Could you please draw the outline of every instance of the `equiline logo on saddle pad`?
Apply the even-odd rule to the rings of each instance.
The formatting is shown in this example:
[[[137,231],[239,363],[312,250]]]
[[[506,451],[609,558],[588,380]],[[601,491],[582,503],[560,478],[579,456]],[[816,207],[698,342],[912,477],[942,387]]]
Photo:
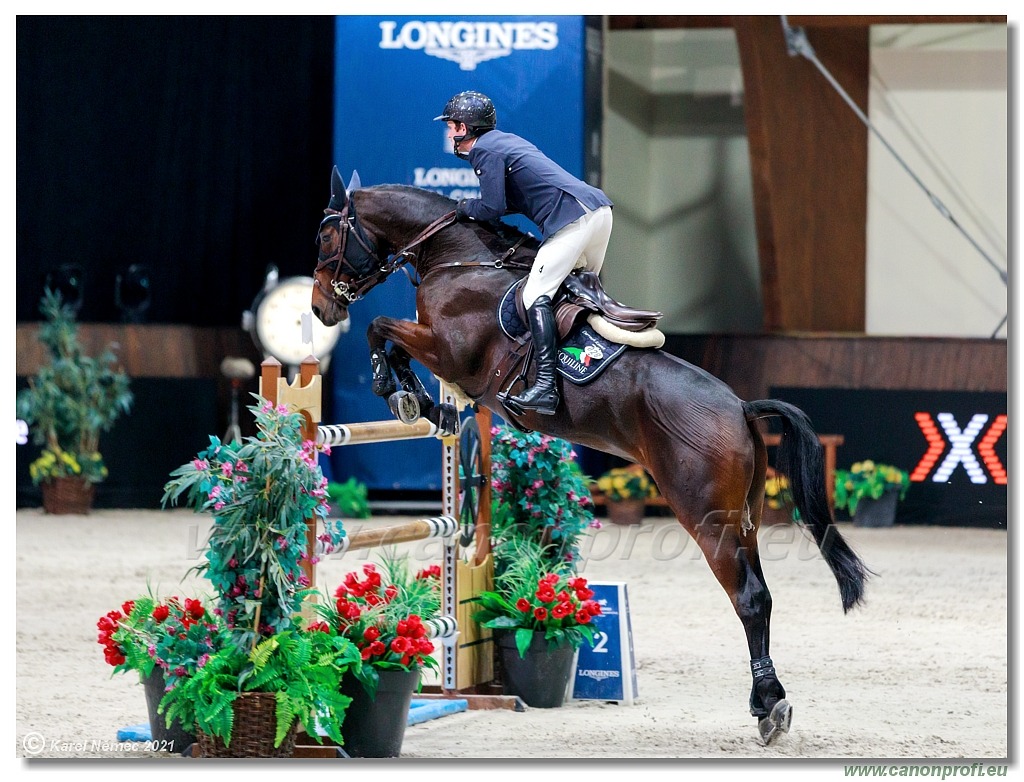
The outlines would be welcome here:
[[[580,385],[586,384],[595,378],[625,350],[627,346],[611,342],[595,332],[585,321],[574,327],[567,337],[560,342],[558,351],[559,371],[562,376],[574,383]],[[523,334],[528,332],[528,328],[519,316],[515,301],[515,289],[517,284],[513,284],[501,300],[498,310],[498,322],[503,332],[512,339],[516,339]]]

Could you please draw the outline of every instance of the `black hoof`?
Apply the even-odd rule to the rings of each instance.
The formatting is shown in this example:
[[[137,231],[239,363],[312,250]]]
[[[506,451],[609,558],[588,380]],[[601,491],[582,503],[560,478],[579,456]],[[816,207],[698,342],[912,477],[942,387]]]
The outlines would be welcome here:
[[[459,433],[459,420],[457,408],[450,404],[441,404],[432,409],[428,415],[428,420],[432,420],[438,428],[442,436],[451,436]]]
[[[761,719],[758,724],[758,729],[765,746],[771,745],[782,735],[789,732],[792,720],[793,707],[783,698],[775,704],[768,716]]]

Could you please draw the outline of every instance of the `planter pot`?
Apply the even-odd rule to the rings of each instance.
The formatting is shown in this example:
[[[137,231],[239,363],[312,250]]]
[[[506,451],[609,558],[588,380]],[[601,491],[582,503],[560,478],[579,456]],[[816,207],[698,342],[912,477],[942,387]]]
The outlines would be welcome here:
[[[169,729],[164,716],[158,713],[159,705],[163,697],[165,688],[165,680],[161,669],[157,665],[148,676],[142,678],[147,703],[151,736],[156,748],[162,751],[181,753],[195,742],[195,735],[190,733],[183,728],[179,720],[175,719]]]
[[[636,525],[643,522],[646,503],[642,498],[613,501],[608,501],[607,505],[608,517],[611,522],[620,525]]]
[[[853,516],[853,524],[858,527],[890,527],[894,524],[899,493],[898,489],[884,492],[880,499],[866,498],[858,502],[856,511]]]
[[[92,506],[95,492],[95,485],[81,478],[73,477],[63,477],[41,483],[43,506],[48,515],[66,515],[71,514],[84,515],[88,514]]]
[[[529,706],[541,708],[555,708],[563,705],[568,684],[572,674],[575,649],[568,643],[551,650],[543,632],[535,632],[524,657],[520,657],[516,644],[514,631],[495,631],[502,667],[503,694],[517,695]]]
[[[407,724],[411,701],[420,679],[420,671],[380,670],[378,687],[374,699],[365,690],[361,682],[352,675],[346,675],[342,682],[341,692],[353,699],[345,713],[341,731],[344,740],[343,749],[350,757],[369,758],[399,757]]]
[[[294,751],[299,723],[295,721],[279,747],[274,746],[276,731],[276,694],[271,692],[243,692],[238,695],[233,704],[234,713],[232,734],[230,744],[226,745],[221,737],[211,735],[197,729],[196,736],[200,757],[235,758],[262,757],[291,757]]]

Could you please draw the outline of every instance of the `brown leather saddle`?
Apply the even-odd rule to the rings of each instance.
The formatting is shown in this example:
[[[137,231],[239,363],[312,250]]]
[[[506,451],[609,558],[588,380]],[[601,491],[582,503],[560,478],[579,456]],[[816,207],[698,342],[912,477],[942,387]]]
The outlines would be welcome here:
[[[576,270],[566,278],[555,297],[553,305],[559,339],[565,339],[575,328],[579,320],[588,318],[592,314],[599,314],[612,324],[626,331],[638,332],[655,327],[662,316],[661,312],[630,308],[610,297],[604,289],[598,276],[590,271]],[[505,417],[517,428],[527,431],[516,420],[516,413],[505,405],[505,401],[514,387],[527,382],[527,371],[531,363],[533,345],[529,329],[518,336],[495,368],[491,380],[492,387],[510,415]],[[515,305],[520,321],[524,324],[529,322],[522,300],[522,290],[525,283],[525,278],[514,287]]]
[[[553,305],[559,338],[567,336],[580,318],[585,318],[592,314],[598,314],[614,325],[626,331],[638,332],[655,327],[664,313],[633,308],[623,305],[607,294],[598,275],[590,271],[579,269],[567,276],[557,294]],[[515,294],[517,307],[521,320],[525,323],[529,322],[522,301],[522,291],[526,278],[517,287]]]

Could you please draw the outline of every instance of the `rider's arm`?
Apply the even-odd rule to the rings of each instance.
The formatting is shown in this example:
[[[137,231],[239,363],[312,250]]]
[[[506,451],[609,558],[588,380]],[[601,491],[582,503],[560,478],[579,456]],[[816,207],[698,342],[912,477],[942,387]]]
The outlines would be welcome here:
[[[471,160],[480,183],[481,198],[467,199],[460,201],[456,210],[459,217],[482,221],[496,220],[506,213],[505,175],[504,162],[501,156],[481,149]]]

